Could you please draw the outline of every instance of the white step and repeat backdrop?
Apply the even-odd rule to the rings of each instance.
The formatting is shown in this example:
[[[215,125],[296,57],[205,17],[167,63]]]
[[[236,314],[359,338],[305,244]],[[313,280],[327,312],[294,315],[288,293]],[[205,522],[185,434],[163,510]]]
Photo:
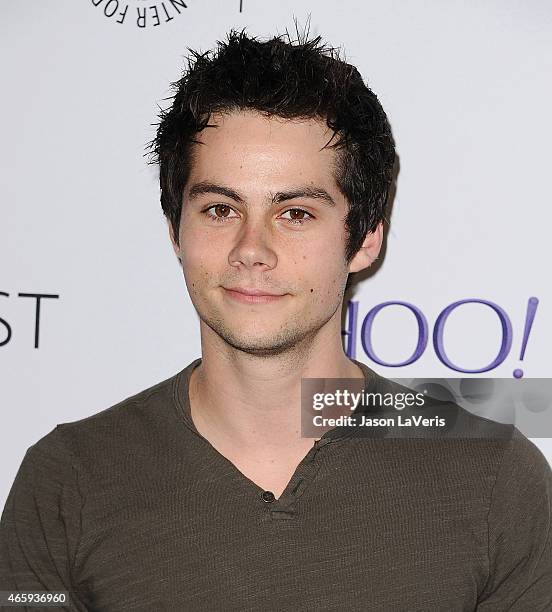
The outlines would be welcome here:
[[[497,377],[550,378],[551,363],[550,198],[552,4],[543,1],[499,0],[425,0],[278,0],[3,0],[1,21],[2,83],[0,114],[2,120],[0,246],[0,508],[26,449],[58,424],[86,417],[174,374],[199,355],[198,322],[170,244],[160,207],[156,170],[145,163],[144,146],[153,136],[158,106],[169,93],[169,83],[179,77],[188,48],[207,50],[233,26],[262,37],[294,29],[294,17],[303,25],[310,16],[312,32],[345,49],[348,61],[356,65],[382,102],[392,125],[400,159],[400,171],[383,260],[376,273],[359,284],[351,296],[350,317],[344,324],[349,353],[387,377]],[[459,301],[447,320],[443,351],[436,350],[431,339],[439,313]],[[429,342],[406,366],[419,339],[415,311],[428,321]],[[404,302],[383,307],[371,323],[372,352],[362,339],[363,323],[371,309],[387,302]],[[534,440],[552,462],[552,440],[541,438]],[[524,336],[528,312],[535,314],[532,326]],[[495,360],[502,342],[509,347]]]

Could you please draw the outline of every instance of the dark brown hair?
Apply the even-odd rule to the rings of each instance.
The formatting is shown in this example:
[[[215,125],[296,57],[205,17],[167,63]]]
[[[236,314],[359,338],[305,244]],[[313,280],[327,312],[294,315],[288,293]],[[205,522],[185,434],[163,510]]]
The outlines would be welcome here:
[[[174,95],[170,107],[160,112],[156,136],[149,146],[151,163],[159,164],[162,209],[172,226],[178,241],[183,192],[189,176],[192,162],[191,149],[196,134],[207,126],[211,113],[250,109],[271,116],[293,119],[324,119],[334,134],[327,145],[338,151],[335,175],[337,185],[349,203],[349,211],[345,220],[347,230],[346,259],[350,260],[359,249],[367,233],[373,231],[384,217],[395,157],[395,147],[387,117],[375,94],[367,87],[357,69],[340,58],[337,49],[322,44],[320,35],[308,41],[308,33],[294,42],[287,33],[265,41],[246,35],[245,31],[230,30],[226,42],[218,41],[216,49],[202,53],[191,50],[181,79],[172,84]]]

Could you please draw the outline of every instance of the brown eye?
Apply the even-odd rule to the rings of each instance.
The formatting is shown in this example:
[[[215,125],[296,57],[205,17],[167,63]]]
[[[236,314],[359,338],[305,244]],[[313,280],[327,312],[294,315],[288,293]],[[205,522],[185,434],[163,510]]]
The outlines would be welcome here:
[[[300,220],[304,219],[306,212],[300,209],[292,209],[289,211],[292,219],[296,220]]]
[[[221,204],[214,204],[210,206],[202,212],[205,214],[210,221],[221,223],[224,223],[233,219],[237,219],[240,217],[236,212],[231,206],[225,204],[219,203]]]
[[[213,207],[215,211],[215,215],[219,217],[226,217],[229,215],[230,211],[231,210],[229,206],[221,204],[218,204]]]
[[[283,215],[289,215],[289,217],[283,216],[283,218],[290,223],[298,225],[302,225],[306,222],[310,221],[314,217],[311,213],[299,208],[295,208],[289,209]]]

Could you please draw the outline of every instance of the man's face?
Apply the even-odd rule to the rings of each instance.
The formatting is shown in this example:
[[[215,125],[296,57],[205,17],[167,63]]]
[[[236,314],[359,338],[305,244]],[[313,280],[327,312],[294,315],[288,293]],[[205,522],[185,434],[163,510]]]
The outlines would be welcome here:
[[[349,207],[334,180],[334,151],[323,148],[332,135],[325,123],[312,120],[302,122],[266,117],[250,111],[210,117],[209,123],[218,127],[205,129],[195,137],[202,143],[194,145],[192,171],[184,190],[179,239],[180,246],[173,245],[182,262],[185,279],[191,299],[203,323],[232,346],[251,354],[277,354],[316,334],[329,320],[340,320],[340,310],[349,269],[345,259],[346,232],[344,222]]]

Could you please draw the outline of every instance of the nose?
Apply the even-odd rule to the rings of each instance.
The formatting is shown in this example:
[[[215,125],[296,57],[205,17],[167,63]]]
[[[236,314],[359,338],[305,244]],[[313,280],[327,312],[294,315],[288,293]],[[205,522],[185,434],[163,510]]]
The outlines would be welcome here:
[[[264,226],[263,219],[255,221],[249,217],[242,225],[236,238],[236,243],[229,253],[228,260],[230,265],[236,267],[243,267],[257,270],[261,272],[272,269],[277,265],[277,256],[275,252],[271,247],[269,243],[270,238],[269,234],[270,230]]]

